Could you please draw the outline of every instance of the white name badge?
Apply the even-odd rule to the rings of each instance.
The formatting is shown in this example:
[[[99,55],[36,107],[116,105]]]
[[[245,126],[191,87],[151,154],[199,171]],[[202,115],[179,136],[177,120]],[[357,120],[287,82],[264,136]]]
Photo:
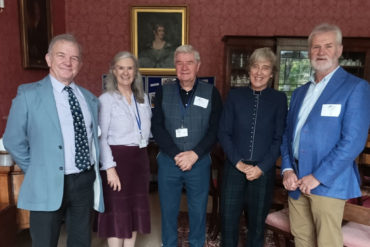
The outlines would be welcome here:
[[[341,104],[324,104],[322,105],[321,116],[330,117],[338,117],[340,115],[341,109]]]
[[[195,96],[194,103],[194,105],[199,106],[203,108],[207,108],[209,100],[201,97]]]
[[[147,141],[145,139],[141,138],[140,139],[139,144],[139,148],[145,148],[147,145]]]
[[[188,135],[188,129],[186,128],[179,128],[177,129],[176,130],[176,138],[187,137]]]

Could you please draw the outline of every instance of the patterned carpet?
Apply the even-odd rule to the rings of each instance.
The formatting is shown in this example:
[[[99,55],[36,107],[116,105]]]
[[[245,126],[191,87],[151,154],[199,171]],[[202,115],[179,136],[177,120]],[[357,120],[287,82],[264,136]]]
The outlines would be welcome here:
[[[178,241],[178,247],[189,247],[188,238],[189,229],[188,222],[188,216],[186,212],[180,212],[179,215]],[[207,231],[206,242],[205,247],[220,247],[220,232],[218,235],[216,239],[214,240],[211,239],[208,233],[208,229],[210,221],[210,214],[208,214],[207,217]],[[245,224],[244,220],[242,220],[240,230],[240,235],[238,247],[242,247],[245,246],[245,238],[247,230]],[[268,231],[265,235],[265,247],[275,247],[273,240],[272,232]]]

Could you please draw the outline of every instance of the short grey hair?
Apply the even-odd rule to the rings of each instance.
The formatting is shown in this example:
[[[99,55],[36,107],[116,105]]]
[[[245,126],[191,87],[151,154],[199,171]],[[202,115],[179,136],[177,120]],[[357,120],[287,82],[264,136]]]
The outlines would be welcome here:
[[[189,45],[182,45],[178,47],[177,47],[174,54],[174,61],[176,64],[176,56],[181,53],[192,53],[194,56],[197,62],[200,63],[200,55],[198,51],[193,48],[193,46]]]
[[[65,33],[66,34],[61,34],[54,37],[53,38],[50,43],[48,49],[48,53],[51,53],[52,50],[54,45],[59,41],[65,41],[70,42],[74,44],[78,47],[79,51],[79,55],[81,60],[82,58],[82,48],[80,44],[75,37],[71,34]]]
[[[277,71],[277,58],[274,52],[269,47],[265,47],[263,48],[259,48],[254,50],[249,59],[247,67],[247,71],[249,72],[252,65],[261,60],[266,60],[270,62],[272,66],[272,72],[274,75]]]
[[[113,71],[118,61],[122,59],[128,58],[132,60],[134,63],[135,77],[133,83],[131,84],[131,88],[136,99],[138,103],[144,103],[144,93],[142,77],[139,71],[139,67],[137,58],[131,53],[126,51],[121,51],[116,54],[111,61],[109,71],[107,76],[105,79],[105,91],[110,92],[119,92],[118,89],[117,79],[113,73]]]
[[[248,61],[247,69],[248,75],[250,72],[250,68],[251,70],[252,65],[259,61],[264,60],[266,60],[271,63],[272,69],[272,78],[269,79],[268,84],[269,88],[272,85],[274,76],[277,71],[277,58],[274,52],[268,47],[262,47],[264,48],[259,48],[254,50],[250,57]]]
[[[315,27],[314,28],[310,34],[308,38],[308,44],[310,48],[311,46],[313,37],[317,34],[330,32],[334,32],[336,36],[336,41],[338,45],[341,45],[342,43],[342,34],[341,30],[338,26],[331,24],[327,23],[323,23],[321,24],[320,24]]]

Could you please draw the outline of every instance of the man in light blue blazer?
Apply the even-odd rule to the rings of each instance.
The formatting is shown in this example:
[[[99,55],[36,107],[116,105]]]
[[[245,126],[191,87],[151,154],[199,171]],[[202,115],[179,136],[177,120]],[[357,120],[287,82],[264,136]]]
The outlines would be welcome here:
[[[82,66],[80,45],[72,35],[63,34],[54,37],[49,46],[48,52],[45,57],[49,68],[49,75],[37,82],[21,85],[11,107],[4,136],[4,145],[25,174],[18,200],[18,207],[23,209],[30,210],[30,231],[32,239],[32,246],[48,247],[57,246],[62,221],[66,223],[67,233],[67,246],[91,246],[91,221],[92,207],[101,212],[104,208],[99,170],[98,127],[97,121],[98,107],[98,101],[96,97],[85,89],[76,85],[73,81]],[[84,167],[80,167],[76,158],[81,154],[75,151],[79,142],[75,136],[76,124],[84,129],[85,151],[86,162]],[[83,113],[79,123],[72,114],[70,103],[71,97],[79,103],[79,113]]]
[[[289,213],[292,235],[293,233],[296,246],[343,246],[341,228],[344,206],[347,199],[361,196],[359,175],[355,160],[362,150],[367,139],[370,120],[370,88],[368,82],[352,75],[339,66],[338,60],[342,53],[342,35],[340,29],[336,26],[328,24],[322,24],[314,28],[309,37],[309,54],[314,73],[311,81],[294,91],[291,101],[287,119],[287,124],[281,148],[282,155],[283,183],[285,187],[289,191]]]

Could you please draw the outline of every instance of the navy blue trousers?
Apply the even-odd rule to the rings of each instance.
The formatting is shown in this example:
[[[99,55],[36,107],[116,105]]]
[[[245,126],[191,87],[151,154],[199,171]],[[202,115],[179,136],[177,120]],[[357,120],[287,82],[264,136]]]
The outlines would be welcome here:
[[[209,155],[204,156],[194,164],[191,170],[183,172],[176,165],[173,159],[161,152],[160,152],[157,158],[158,166],[158,184],[161,208],[162,230],[162,239],[163,247],[177,247],[178,235],[177,231],[179,207],[181,200],[182,189],[185,187],[189,218],[189,243],[191,247],[203,247],[205,241],[206,219],[206,211],[208,199],[211,160]]]

